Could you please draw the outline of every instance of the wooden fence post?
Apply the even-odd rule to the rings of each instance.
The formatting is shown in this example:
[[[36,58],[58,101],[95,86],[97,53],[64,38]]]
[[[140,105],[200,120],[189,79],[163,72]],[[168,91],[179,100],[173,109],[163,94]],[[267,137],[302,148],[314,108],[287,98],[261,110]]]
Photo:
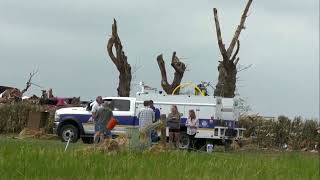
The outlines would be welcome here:
[[[166,118],[166,114],[161,114],[160,119],[163,124],[163,125],[161,129],[161,138],[160,142],[162,145],[166,145],[166,139],[167,141],[166,132],[166,123],[167,119]]]

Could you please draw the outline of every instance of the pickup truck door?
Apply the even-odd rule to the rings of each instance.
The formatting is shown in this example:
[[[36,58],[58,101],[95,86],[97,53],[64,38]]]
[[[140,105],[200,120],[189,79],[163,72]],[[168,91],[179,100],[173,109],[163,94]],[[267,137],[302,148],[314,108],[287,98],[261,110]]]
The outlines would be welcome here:
[[[130,126],[134,126],[135,124],[134,112],[135,108],[131,106],[134,106],[134,103],[132,103],[132,100],[128,99],[109,99],[107,100],[111,101],[111,105],[113,112],[114,117],[118,120],[118,125],[121,125],[126,126],[126,125]]]

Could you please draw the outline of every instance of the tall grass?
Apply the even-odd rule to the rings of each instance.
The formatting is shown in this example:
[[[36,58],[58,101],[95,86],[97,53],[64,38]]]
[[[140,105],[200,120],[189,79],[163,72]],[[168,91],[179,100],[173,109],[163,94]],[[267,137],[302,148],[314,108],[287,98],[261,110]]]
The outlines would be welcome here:
[[[276,179],[319,179],[319,161],[318,156],[309,154],[297,153],[267,153],[247,152],[229,153],[215,152],[211,154],[179,151],[175,151],[155,154],[151,153],[132,153],[124,152],[116,154],[94,153],[88,153],[78,150],[84,148],[84,145],[78,144],[71,144],[70,149],[64,153],[64,143],[53,141],[38,141],[32,140],[24,141],[4,138],[0,138],[0,179],[164,179],[168,180],[173,179]]]

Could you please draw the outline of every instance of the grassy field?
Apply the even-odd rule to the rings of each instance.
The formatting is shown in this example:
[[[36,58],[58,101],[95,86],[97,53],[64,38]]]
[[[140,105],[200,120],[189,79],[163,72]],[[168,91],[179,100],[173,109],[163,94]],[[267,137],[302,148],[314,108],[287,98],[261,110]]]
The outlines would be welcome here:
[[[0,179],[140,179],[162,179],[166,180],[175,179],[197,179],[201,180],[206,179],[319,179],[319,155],[299,153],[286,153],[230,152],[226,153],[222,152],[215,152],[211,154],[180,151],[175,151],[168,153],[152,154],[154,153],[122,153],[110,155],[99,153],[85,153],[77,151],[85,146],[80,143],[72,144],[66,153],[64,149],[65,144],[58,141],[32,140],[20,140],[0,137]]]

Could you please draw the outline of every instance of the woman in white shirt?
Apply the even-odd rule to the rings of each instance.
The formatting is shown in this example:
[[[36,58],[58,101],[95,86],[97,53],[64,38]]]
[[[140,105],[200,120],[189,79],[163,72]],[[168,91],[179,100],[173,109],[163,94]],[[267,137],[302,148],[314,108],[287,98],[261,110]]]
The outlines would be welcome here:
[[[188,135],[190,140],[189,147],[189,149],[193,148],[194,146],[195,141],[193,140],[196,138],[194,138],[197,132],[197,130],[199,126],[199,121],[196,117],[195,112],[192,108],[190,111],[189,109],[189,116],[186,122],[187,132]]]

